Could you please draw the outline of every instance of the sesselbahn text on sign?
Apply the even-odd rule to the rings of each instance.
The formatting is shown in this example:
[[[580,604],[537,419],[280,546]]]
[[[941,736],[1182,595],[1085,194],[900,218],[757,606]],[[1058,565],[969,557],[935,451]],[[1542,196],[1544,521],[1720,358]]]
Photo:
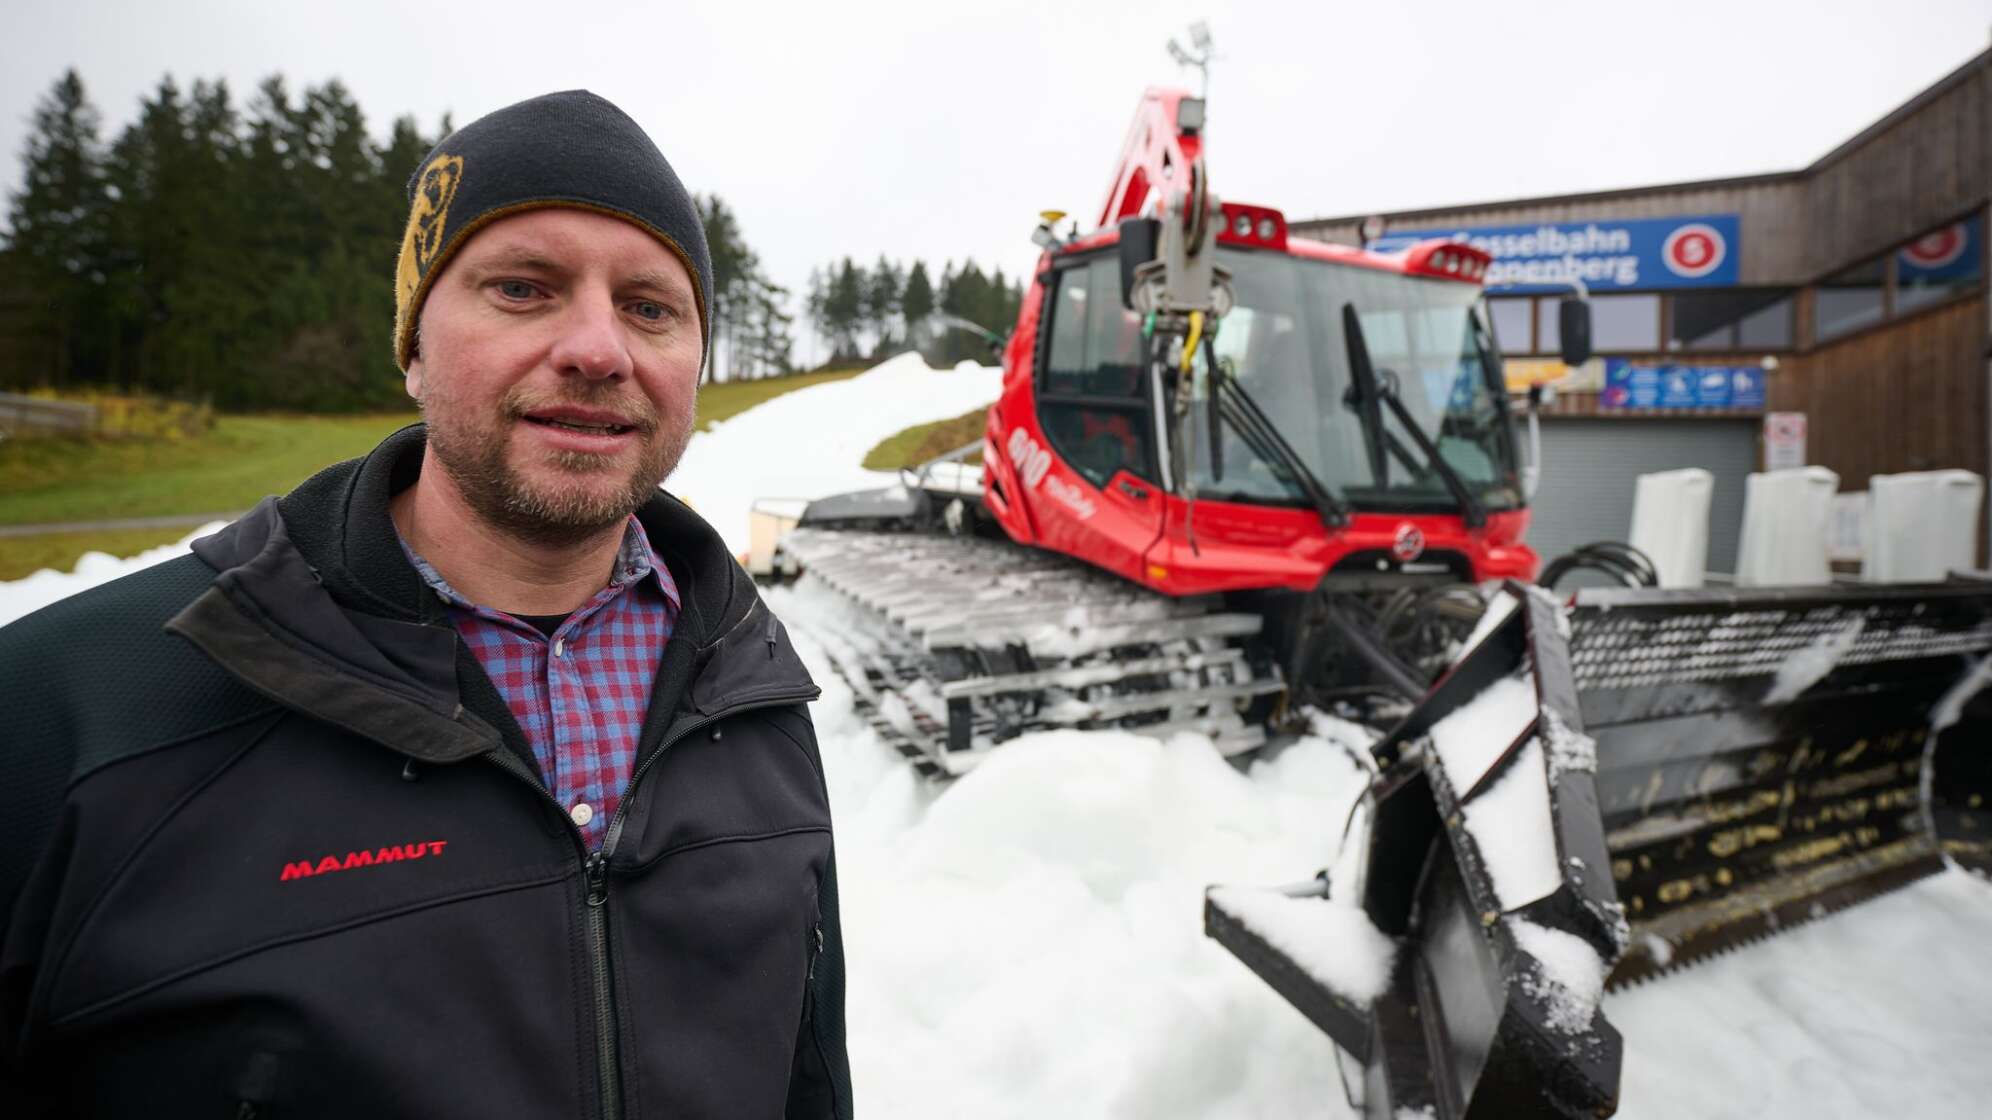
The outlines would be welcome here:
[[[1578,281],[1589,291],[1612,291],[1734,286],[1738,283],[1739,217],[1733,214],[1656,218],[1390,231],[1370,244],[1373,251],[1394,252],[1426,239],[1443,238],[1464,242],[1493,256],[1485,282],[1490,292],[1505,294],[1569,291]]]

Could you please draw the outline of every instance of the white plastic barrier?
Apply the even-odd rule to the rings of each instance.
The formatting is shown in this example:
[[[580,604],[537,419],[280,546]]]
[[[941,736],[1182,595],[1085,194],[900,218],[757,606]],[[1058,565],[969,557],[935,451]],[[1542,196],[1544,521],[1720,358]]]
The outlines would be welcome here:
[[[1748,475],[1736,576],[1738,586],[1790,586],[1823,585],[1831,581],[1828,548],[1831,502],[1840,482],[1836,473],[1824,467],[1808,467]]]
[[[1708,523],[1714,475],[1704,469],[1690,468],[1639,475],[1637,480],[1628,542],[1653,561],[1663,588],[1698,588],[1703,586],[1708,544]]]
[[[1944,580],[1950,571],[1975,569],[1980,505],[1984,490],[1984,479],[1964,469],[1871,476],[1865,525],[1863,581],[1874,583],[1928,582]]]

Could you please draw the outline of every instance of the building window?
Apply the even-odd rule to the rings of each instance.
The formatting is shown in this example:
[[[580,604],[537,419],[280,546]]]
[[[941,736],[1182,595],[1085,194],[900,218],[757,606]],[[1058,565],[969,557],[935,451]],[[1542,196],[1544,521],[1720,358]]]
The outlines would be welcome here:
[[[1821,282],[1815,291],[1815,339],[1823,342],[1880,321],[1883,317],[1887,256],[1881,256],[1851,267]]]
[[[1532,318],[1530,297],[1494,297],[1487,300],[1497,347],[1504,354],[1528,354],[1536,351],[1530,333]]]
[[[1734,289],[1704,292],[1682,292],[1673,294],[1669,350],[1722,351],[1749,349],[1787,349],[1791,346],[1793,305],[1790,289]]]
[[[1660,349],[1660,296],[1655,293],[1591,295],[1593,350],[1599,352],[1652,352]],[[1538,302],[1538,344],[1545,352],[1554,352],[1560,348],[1559,298],[1545,297]]]
[[[1897,314],[1946,299],[1976,286],[1983,281],[1984,223],[1982,216],[1975,216],[1937,228],[1903,246],[1896,254],[1897,284],[1895,308]]]

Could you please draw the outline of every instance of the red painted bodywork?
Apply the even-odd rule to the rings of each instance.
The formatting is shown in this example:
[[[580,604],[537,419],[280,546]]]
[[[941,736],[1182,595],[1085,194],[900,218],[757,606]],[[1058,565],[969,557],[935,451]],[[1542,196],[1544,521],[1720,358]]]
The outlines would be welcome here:
[[[1098,488],[1063,461],[1038,422],[1034,367],[1048,273],[1054,257],[1111,247],[1118,242],[1118,220],[1139,214],[1166,166],[1172,176],[1199,162],[1201,138],[1173,127],[1183,90],[1149,90],[1131,130],[1098,229],[1044,254],[1004,352],[1002,396],[990,409],[984,444],[984,505],[1015,541],[1068,554],[1162,593],[1179,596],[1268,588],[1312,591],[1327,572],[1355,552],[1389,552],[1406,524],[1421,532],[1426,555],[1443,551],[1465,556],[1475,581],[1508,577],[1534,579],[1539,557],[1522,539],[1530,517],[1527,509],[1489,513],[1485,526],[1469,530],[1457,514],[1358,512],[1347,526],[1330,530],[1313,510],[1205,500],[1189,503],[1123,471]],[[1288,237],[1284,216],[1267,207],[1225,203],[1218,241],[1361,268],[1479,283],[1431,266],[1437,250],[1486,261],[1478,250],[1434,239],[1393,255]],[[1277,228],[1270,240],[1257,236],[1260,218],[1272,218]],[[1251,233],[1240,237],[1234,224],[1241,213],[1251,219]]]

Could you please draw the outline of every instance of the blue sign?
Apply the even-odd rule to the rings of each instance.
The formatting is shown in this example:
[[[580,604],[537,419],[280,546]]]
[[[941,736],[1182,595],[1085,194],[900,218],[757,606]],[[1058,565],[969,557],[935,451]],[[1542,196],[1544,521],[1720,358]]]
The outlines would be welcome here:
[[[1898,282],[1903,285],[1976,279],[1983,256],[1983,219],[1975,215],[1966,219],[1933,231],[1911,242],[1898,251]]]
[[[1606,359],[1605,383],[1600,395],[1600,407],[1608,410],[1695,409],[1762,409],[1765,403],[1763,369],[1753,366],[1701,366],[1635,363],[1623,358]]]
[[[1764,371],[1759,367],[1735,367],[1730,370],[1731,386],[1729,407],[1742,409],[1747,408],[1761,409],[1765,407],[1765,394]]]
[[[1591,291],[1643,290],[1737,286],[1740,221],[1736,214],[1439,229],[1391,232],[1371,243],[1372,250],[1394,252],[1431,238],[1459,240],[1490,254],[1492,261],[1485,282],[1490,293],[1569,292],[1572,280],[1580,280]]]
[[[1694,366],[1696,408],[1731,408],[1732,384],[1731,371],[1726,367]]]

